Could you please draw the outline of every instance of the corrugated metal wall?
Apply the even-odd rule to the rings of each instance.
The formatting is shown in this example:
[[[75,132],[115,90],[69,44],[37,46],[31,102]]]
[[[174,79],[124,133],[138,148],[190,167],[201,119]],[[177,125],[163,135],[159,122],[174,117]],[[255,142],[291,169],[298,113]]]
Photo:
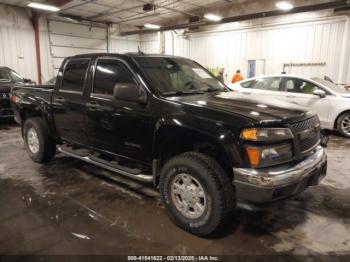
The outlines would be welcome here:
[[[157,34],[151,34],[141,35],[140,40],[141,48],[142,52],[148,53],[151,54],[156,54],[160,53],[160,33],[155,33]]]
[[[0,66],[7,66],[13,69],[24,77],[37,81],[37,73],[35,49],[34,31],[30,22],[30,16],[24,9],[11,7],[3,5],[0,5]]]
[[[314,66],[286,68],[287,72],[309,76],[329,76],[339,83],[350,83],[350,32],[350,27],[345,17],[338,17],[330,16],[328,12],[323,11],[270,18],[207,27],[206,31],[183,36],[178,32],[166,32],[164,46],[160,44],[160,34],[123,37],[110,36],[109,51],[120,53],[137,51],[139,46],[144,53],[159,53],[162,47],[167,53],[191,58],[208,67],[225,67],[228,81],[236,69],[240,68],[246,76],[248,65],[248,60],[259,59],[265,61],[265,74],[272,74],[281,73],[284,63],[306,63],[325,62],[324,66]],[[107,51],[107,29],[84,26],[53,21],[47,23],[46,19],[41,19],[40,30],[40,36],[42,67],[42,78],[44,82],[55,75],[63,58],[67,56],[82,53]],[[25,77],[37,80],[34,33],[30,20],[30,14],[24,9],[0,5],[0,65],[5,65],[11,67]]]
[[[225,67],[228,81],[236,69],[240,69],[247,76],[248,60],[265,60],[265,74],[278,74],[282,72],[284,63],[325,63],[325,65],[285,67],[288,73],[303,75],[307,77],[327,75],[339,83],[350,82],[350,71],[347,76],[345,71],[349,64],[348,39],[343,40],[346,35],[344,31],[346,21],[345,17],[329,17],[325,18],[316,18],[306,22],[296,20],[292,22],[279,24],[274,17],[274,24],[267,24],[266,20],[262,26],[246,23],[236,23],[211,27],[210,32],[192,33],[187,38],[168,32],[165,38],[166,53],[188,57],[195,60],[208,67]],[[340,62],[345,59],[345,65]],[[340,74],[343,69],[344,73]]]
[[[110,47],[109,51],[112,53],[122,53],[133,52],[137,52],[139,46],[141,46],[141,44],[140,40],[138,36],[130,36],[126,37],[111,37],[110,42]]]
[[[57,21],[48,20],[49,41],[49,45],[54,67],[53,69],[57,72],[64,58],[68,56],[72,56],[80,54],[89,53],[107,53],[107,28],[102,28],[98,27],[72,23]]]

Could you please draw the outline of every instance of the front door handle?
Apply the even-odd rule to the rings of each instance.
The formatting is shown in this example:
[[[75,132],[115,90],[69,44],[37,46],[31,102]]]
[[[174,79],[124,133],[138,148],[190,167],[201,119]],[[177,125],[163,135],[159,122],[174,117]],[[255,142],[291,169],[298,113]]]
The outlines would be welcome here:
[[[295,96],[291,95],[287,95],[287,98],[297,98]]]
[[[57,103],[64,103],[65,102],[65,98],[60,96],[60,97],[55,98],[54,101]]]
[[[100,108],[100,104],[96,102],[90,102],[86,103],[86,106],[91,109],[99,109]]]

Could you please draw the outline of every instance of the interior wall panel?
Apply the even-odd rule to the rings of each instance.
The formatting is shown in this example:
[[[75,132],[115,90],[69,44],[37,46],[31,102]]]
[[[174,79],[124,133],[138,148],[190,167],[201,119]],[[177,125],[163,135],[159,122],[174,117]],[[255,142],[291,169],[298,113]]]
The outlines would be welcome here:
[[[342,50],[344,43],[349,47],[349,35],[347,40],[343,42],[345,26],[348,22],[345,17],[329,17],[321,19],[314,14],[311,20],[295,20],[289,21],[283,18],[284,23],[280,24],[277,18],[273,18],[273,23],[266,27],[269,22],[252,24],[248,21],[243,23],[241,30],[239,23],[221,25],[208,32],[193,33],[185,37],[175,34],[173,41],[170,36],[166,37],[166,53],[192,58],[207,67],[225,67],[227,76],[225,81],[229,82],[236,69],[240,69],[246,76],[248,69],[248,60],[265,60],[265,74],[278,74],[282,72],[284,63],[325,63],[325,66],[303,66],[285,67],[287,73],[302,75],[308,77],[318,76],[322,77],[326,75],[339,83],[350,82],[350,72],[345,72],[349,66],[349,52],[345,52],[342,58]],[[340,69],[340,60],[345,59],[344,68]],[[344,70],[344,76],[339,77],[339,70]]]
[[[159,54],[160,52],[160,34],[158,33],[154,33],[156,34],[151,34],[141,35],[140,40],[140,47],[141,51],[146,53],[153,54]]]
[[[52,20],[43,21],[42,27],[44,32],[42,35],[44,41],[48,41],[49,45],[47,50],[43,51],[47,60],[43,62],[43,67],[48,69],[48,75],[43,77],[46,81],[56,75],[64,58],[81,54],[90,53],[107,53],[107,28],[98,27]],[[45,34],[45,30],[47,30],[48,34]]]
[[[34,31],[30,22],[30,16],[24,9],[0,4],[0,66],[6,66],[12,68],[25,78],[30,78],[37,82],[37,73],[35,49]]]
[[[130,36],[128,37],[111,37],[110,42],[110,52],[113,53],[118,53],[137,52],[138,50],[138,48],[141,44],[138,36]]]

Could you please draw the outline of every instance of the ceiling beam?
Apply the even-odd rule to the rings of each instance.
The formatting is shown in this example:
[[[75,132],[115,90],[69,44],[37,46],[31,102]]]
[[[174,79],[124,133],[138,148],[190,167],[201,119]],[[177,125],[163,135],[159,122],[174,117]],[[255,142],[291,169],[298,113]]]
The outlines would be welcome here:
[[[63,6],[73,1],[74,0],[47,0],[43,3],[53,5],[59,7]]]
[[[215,22],[203,21],[195,23],[178,24],[167,26],[162,27],[158,30],[150,30],[146,29],[130,31],[122,32],[120,33],[122,36],[140,34],[154,33],[158,31],[166,31],[171,30],[188,28],[192,26],[204,26],[209,25],[226,23],[243,21],[255,19],[291,14],[329,9],[344,7],[350,6],[350,0],[340,0],[338,1],[334,1],[325,3],[309,5],[305,6],[298,6],[288,11],[276,10],[269,11],[250,14],[223,18],[220,22]]]

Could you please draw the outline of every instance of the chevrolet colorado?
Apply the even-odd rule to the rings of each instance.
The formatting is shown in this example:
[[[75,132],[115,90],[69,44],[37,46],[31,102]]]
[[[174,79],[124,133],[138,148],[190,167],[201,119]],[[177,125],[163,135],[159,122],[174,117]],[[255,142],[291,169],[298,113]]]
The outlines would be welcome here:
[[[232,92],[205,69],[194,61],[179,57],[128,53],[123,55],[115,54],[88,54],[66,58],[60,68],[54,88],[26,87],[12,88],[11,99],[16,119],[21,125],[26,151],[33,161],[42,163],[51,160],[57,151],[131,178],[152,183],[159,189],[167,213],[178,226],[196,235],[205,236],[214,234],[221,230],[232,217],[232,212],[238,202],[253,204],[267,203],[293,196],[318,183],[326,174],[327,159],[324,150],[320,145],[320,123],[317,116],[300,108],[280,107],[236,92]]]

